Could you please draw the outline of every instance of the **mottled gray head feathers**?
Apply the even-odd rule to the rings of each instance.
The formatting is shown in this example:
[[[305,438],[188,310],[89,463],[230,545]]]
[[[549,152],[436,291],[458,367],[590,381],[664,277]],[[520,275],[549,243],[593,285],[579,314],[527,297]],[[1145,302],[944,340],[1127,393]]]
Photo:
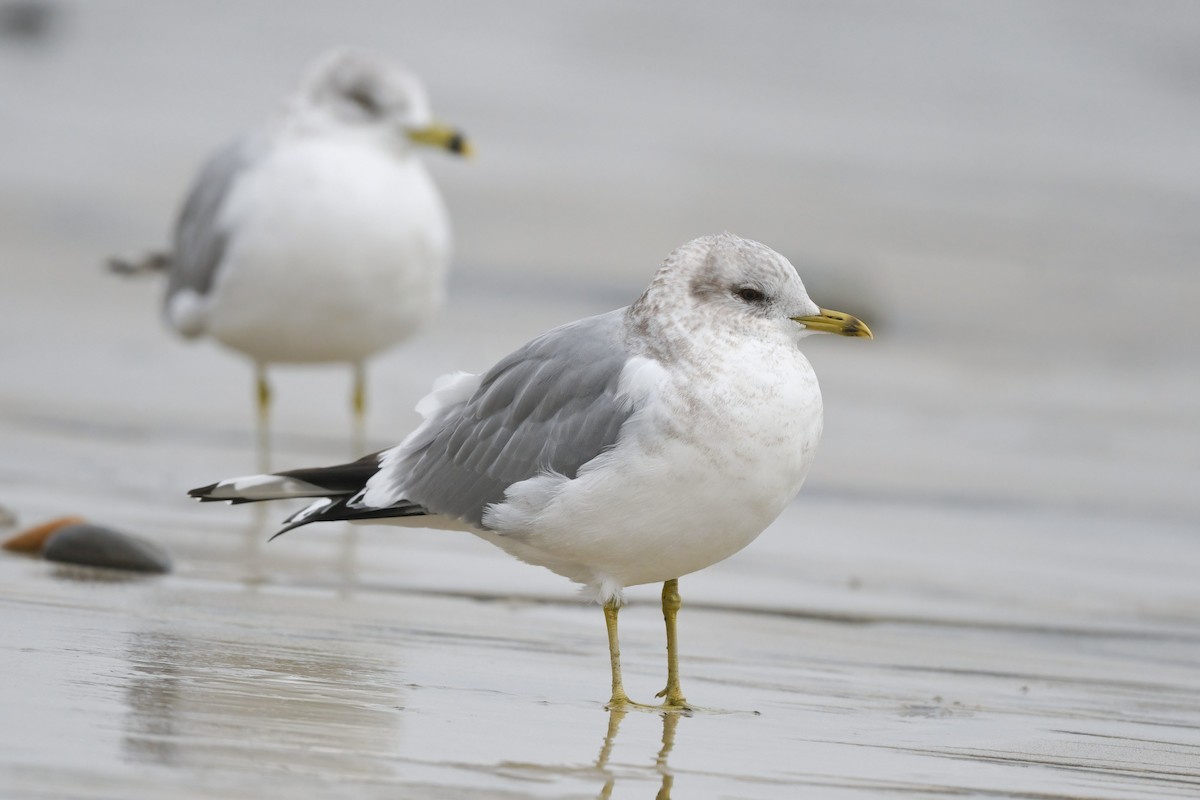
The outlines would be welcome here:
[[[788,260],[763,244],[727,233],[698,238],[678,248],[667,257],[642,296],[630,309],[630,320],[636,331],[660,338],[671,335],[664,324],[687,336],[693,336],[700,327],[720,328],[741,334],[764,331],[768,325],[798,334],[804,330],[790,321],[793,317],[818,313],[819,309],[808,296],[801,280]]]
[[[418,77],[374,52],[355,48],[339,48],[322,55],[311,68],[301,85],[299,96],[301,102],[323,109],[344,123],[372,124],[388,120],[410,126],[423,126],[430,123],[432,115],[427,95]]]

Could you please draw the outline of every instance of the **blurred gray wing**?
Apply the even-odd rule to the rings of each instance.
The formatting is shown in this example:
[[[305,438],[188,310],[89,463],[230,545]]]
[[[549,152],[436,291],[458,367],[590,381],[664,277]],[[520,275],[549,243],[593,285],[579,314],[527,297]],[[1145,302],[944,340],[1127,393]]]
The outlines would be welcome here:
[[[224,255],[230,232],[219,223],[219,214],[229,194],[241,176],[261,159],[267,147],[260,136],[246,136],[227,145],[213,154],[203,166],[191,189],[176,224],[166,297],[167,303],[179,290],[188,289],[205,296],[214,282],[217,269]]]
[[[441,417],[439,430],[394,466],[405,500],[418,504],[429,512],[458,518],[479,526],[488,505],[503,501],[508,486],[548,471],[575,478],[580,467],[614,445],[622,426],[635,409],[618,395],[619,380],[629,356],[624,348],[623,309],[559,327],[537,338],[495,365],[483,378],[476,392],[467,400]]]

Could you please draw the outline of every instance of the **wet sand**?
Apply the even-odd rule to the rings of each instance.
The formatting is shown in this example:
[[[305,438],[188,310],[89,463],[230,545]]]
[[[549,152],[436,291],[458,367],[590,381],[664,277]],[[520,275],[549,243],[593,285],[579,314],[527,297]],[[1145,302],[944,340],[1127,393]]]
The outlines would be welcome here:
[[[1192,152],[1200,111],[1187,82],[1189,5],[1163,4],[1153,20],[1092,4],[1019,5],[986,20],[919,3],[899,19],[813,7],[803,19],[773,5],[749,22],[731,5],[677,33],[679,16],[576,14],[530,6],[517,18],[473,5],[473,34],[449,10],[421,12],[434,41],[412,38],[400,11],[372,7],[348,21],[316,8],[262,32],[234,12],[130,3],[112,14],[69,4],[59,34],[40,49],[2,50],[12,146],[0,158],[0,503],[29,525],[72,512],[154,540],[172,551],[178,569],[168,577],[127,578],[0,553],[0,795],[17,798],[260,797],[649,797],[914,797],[1165,798],[1200,794],[1200,478],[1194,222],[1200,199]],[[265,544],[284,508],[265,513],[190,503],[185,489],[254,468],[250,368],[210,345],[186,346],[165,334],[156,316],[160,285],[117,280],[97,268],[103,255],[161,242],[181,186],[205,149],[253,117],[331,35],[405,51],[417,67],[460,52],[432,81],[436,104],[480,143],[476,165],[432,164],[454,214],[460,250],[448,309],[429,332],[378,361],[371,374],[370,444],[391,445],[417,420],[411,408],[439,373],[480,369],[546,327],[629,302],[670,247],[710,229],[729,228],[786,251],[822,304],[863,315],[879,335],[875,342],[815,340],[808,349],[824,387],[828,425],[816,467],[800,498],[744,553],[680,583],[683,690],[707,711],[680,718],[605,712],[608,675],[602,615],[556,575],[520,564],[467,535],[374,528],[307,528]],[[276,379],[276,464],[301,467],[351,456],[348,369],[281,370]],[[622,649],[630,695],[648,701],[666,677],[657,587],[638,588],[622,618]],[[706,112],[714,85],[736,114]],[[764,26],[778,47],[753,46]],[[203,61],[215,41],[228,56]]]
[[[1032,522],[994,511],[991,520],[1013,531],[999,549],[973,513],[945,514],[918,535],[906,527],[925,515],[886,506],[858,513],[841,501],[800,502],[744,556],[682,583],[687,603],[682,621],[685,687],[692,701],[717,709],[678,719],[638,711],[616,720],[603,710],[607,673],[601,615],[551,578],[446,535],[360,531],[356,566],[339,576],[347,532],[286,538],[258,551],[235,525],[197,517],[166,534],[184,567],[166,578],[126,578],[17,558],[2,559],[6,623],[3,758],[8,797],[261,796],[596,796],[647,796],[671,782],[678,796],[790,797],[806,787],[829,797],[868,797],[899,792],[913,796],[1188,797],[1196,792],[1200,627],[1195,622],[1197,557],[1181,562],[1177,544],[1191,532],[1160,530],[1122,549],[1123,532],[1097,523],[1079,536],[1048,538]],[[658,611],[644,591],[623,617],[623,651],[630,691],[646,700],[662,684],[662,641]],[[863,532],[797,545],[791,536],[811,525]]]

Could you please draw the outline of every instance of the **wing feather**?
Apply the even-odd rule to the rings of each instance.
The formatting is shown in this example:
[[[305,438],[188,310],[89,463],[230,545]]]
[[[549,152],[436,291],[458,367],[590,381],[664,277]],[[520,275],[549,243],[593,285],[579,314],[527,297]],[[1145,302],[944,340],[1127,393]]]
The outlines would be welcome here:
[[[266,146],[260,136],[246,136],[227,145],[216,152],[207,160],[193,184],[176,223],[165,303],[169,306],[173,297],[180,292],[188,290],[199,296],[207,295],[214,283],[218,268],[223,260],[231,232],[222,223],[220,217],[224,204],[240,177],[262,159]]]
[[[370,484],[388,486],[387,502],[416,504],[429,511],[479,525],[488,506],[503,501],[508,486],[550,471],[573,479],[582,466],[615,444],[622,426],[636,409],[619,391],[620,378],[629,357],[624,347],[623,309],[557,328],[527,344],[497,364],[483,378],[472,395],[433,412],[426,424],[434,427],[401,445]]]

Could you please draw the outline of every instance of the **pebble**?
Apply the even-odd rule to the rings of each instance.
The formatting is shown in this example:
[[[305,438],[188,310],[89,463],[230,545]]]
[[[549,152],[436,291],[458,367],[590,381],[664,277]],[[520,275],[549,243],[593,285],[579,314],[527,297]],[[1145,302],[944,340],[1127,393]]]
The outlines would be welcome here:
[[[95,524],[79,523],[60,527],[47,538],[40,554],[51,561],[148,573],[166,573],[172,569],[172,561],[167,552],[157,544]]]
[[[40,553],[44,546],[47,539],[54,533],[65,526],[81,524],[86,521],[80,516],[63,516],[24,530],[3,543],[3,548],[10,551],[36,555]]]

